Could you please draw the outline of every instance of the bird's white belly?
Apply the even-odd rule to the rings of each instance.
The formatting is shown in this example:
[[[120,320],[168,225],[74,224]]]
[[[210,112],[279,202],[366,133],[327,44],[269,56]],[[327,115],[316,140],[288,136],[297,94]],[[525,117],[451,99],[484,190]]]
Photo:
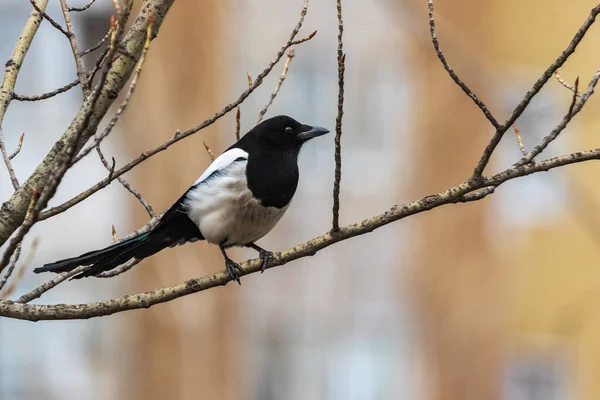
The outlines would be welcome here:
[[[200,184],[189,193],[185,203],[188,216],[198,227],[201,233],[208,242],[227,246],[242,245],[253,243],[267,234],[277,223],[287,210],[289,204],[280,209],[275,207],[264,207],[252,194],[247,187],[245,172],[246,161],[232,163],[221,176],[210,178],[205,182]]]

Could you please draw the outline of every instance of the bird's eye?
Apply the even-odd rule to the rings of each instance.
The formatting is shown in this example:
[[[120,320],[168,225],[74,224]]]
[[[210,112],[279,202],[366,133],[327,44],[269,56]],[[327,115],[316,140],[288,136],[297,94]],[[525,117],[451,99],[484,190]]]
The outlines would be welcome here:
[[[286,127],[285,129],[285,133],[290,134],[294,131],[293,130],[291,127]]]

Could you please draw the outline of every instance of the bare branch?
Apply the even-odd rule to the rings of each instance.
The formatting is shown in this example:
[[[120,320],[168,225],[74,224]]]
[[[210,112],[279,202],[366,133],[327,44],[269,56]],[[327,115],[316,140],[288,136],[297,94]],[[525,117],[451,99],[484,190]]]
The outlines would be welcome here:
[[[152,208],[149,204],[140,193],[129,184],[126,180],[119,176],[117,179],[121,185],[133,195],[142,205],[151,218],[156,216]],[[113,159],[113,164],[111,167],[107,161],[99,146],[95,146],[96,150],[99,157],[102,163],[109,172],[109,178],[114,174],[114,158]]]
[[[71,18],[68,6],[67,5],[66,0],[60,0],[61,7],[64,17],[67,29],[67,36],[74,56],[76,67],[77,74],[83,93],[84,97],[88,95],[90,90],[81,53],[78,46],[74,32]]]
[[[211,149],[210,148],[204,140],[203,143],[203,144],[212,162],[213,161],[215,160],[215,156]]]
[[[241,117],[240,107],[238,105],[236,115],[236,126],[235,135],[236,141],[239,141],[240,139],[240,135],[241,125],[240,121]]]
[[[16,191],[20,186],[13,167],[10,161],[12,157],[8,155],[5,146],[4,142],[4,138],[1,126],[0,127],[0,151],[2,154],[3,159],[8,171],[12,184]],[[16,155],[21,147],[18,147],[14,154]]]
[[[15,303],[16,304],[20,303],[23,304],[27,303],[42,296],[46,292],[73,276],[90,268],[88,266],[80,266],[71,271],[59,274],[53,279],[40,286],[28,293],[21,296]]]
[[[79,83],[79,79],[75,79],[75,80],[62,87],[50,92],[39,95],[29,96],[21,95],[14,93],[12,95],[12,99],[20,101],[35,101],[44,100],[65,92],[78,85]],[[102,67],[108,53],[109,49],[107,48],[104,52],[98,59],[92,70],[87,75],[89,83],[91,82],[98,70]],[[105,37],[106,38],[110,35],[110,31]]]
[[[513,126],[512,126],[516,136],[517,140],[521,152],[525,157],[527,154],[527,153],[524,147],[520,131],[516,126],[514,123]]]
[[[289,66],[292,60],[295,55],[294,49],[290,48],[287,53],[287,57],[285,62],[281,76],[279,78],[278,82],[267,103],[259,113],[257,121],[255,125],[261,122],[268,109],[273,102],[279,91],[286,77]]]
[[[288,40],[269,64],[257,77],[253,84],[240,95],[238,99],[224,107],[223,109],[195,127],[183,132],[177,132],[176,135],[155,148],[145,152],[115,172],[111,179],[106,178],[73,198],[58,206],[48,209],[40,214],[40,221],[59,214],[65,211],[105,187],[115,178],[122,175],[149,158],[165,150],[175,143],[211,125],[223,116],[243,102],[262,82],[281,58],[287,49],[294,45],[311,39],[315,35],[316,31],[304,38],[297,40],[294,39],[302,25],[307,11],[308,4],[308,0],[304,0],[304,4],[301,12],[299,21],[293,30]]]
[[[111,34],[111,30],[109,28],[109,30],[106,34],[99,42],[88,49],[80,53],[81,56],[83,56],[92,52],[100,48],[109,38]]]
[[[567,82],[559,75],[558,71],[557,70],[554,74],[558,82],[563,86],[568,89],[572,92],[575,92],[577,97],[581,97],[582,96],[581,93],[580,93],[576,91],[574,86],[571,85]]]
[[[489,178],[483,178],[481,183],[466,182],[433,195],[402,205],[393,206],[385,212],[357,223],[342,227],[334,234],[330,232],[289,249],[274,254],[269,260],[267,268],[283,265],[294,260],[314,255],[319,251],[338,242],[362,235],[398,220],[448,204],[479,200],[493,190],[489,187],[497,187],[507,181],[543,171],[589,160],[600,160],[600,148],[570,154],[518,167],[512,167]],[[221,271],[173,286],[142,293],[89,304],[27,305],[9,301],[0,301],[0,316],[32,321],[47,320],[84,319],[109,315],[123,311],[146,308],[184,296],[227,284],[232,279],[226,271]],[[261,259],[253,259],[240,264],[245,275],[261,271]]]
[[[436,29],[434,17],[434,4],[433,0],[428,0],[430,30],[432,42],[436,53],[444,68],[448,73],[452,79],[463,91],[480,109],[488,120],[495,128],[499,128],[500,125],[490,112],[486,106],[465,83],[461,80],[448,63],[440,47],[436,32]]]
[[[24,237],[27,232],[23,233],[21,231],[28,228],[26,227],[21,229],[9,244],[6,249],[0,262],[0,272],[2,272],[3,268],[9,263],[14,251],[15,253],[14,263],[16,263],[20,254],[20,250],[22,243]],[[26,214],[24,226],[29,223],[32,219],[32,215],[35,210],[35,205],[37,200],[38,194],[38,189],[34,188]],[[7,280],[11,273],[14,268],[14,264],[11,269],[7,273]],[[33,223],[31,223],[30,228]],[[19,253],[17,256],[17,252]]]
[[[25,272],[33,259],[37,250],[39,242],[38,238],[34,238],[32,242],[30,250],[26,258],[23,262],[19,269],[15,278],[11,283],[5,290],[0,298],[7,299],[14,291],[23,277]],[[21,251],[22,242],[15,252],[15,257],[5,277],[4,283],[7,281],[15,267]],[[3,284],[0,284],[0,291],[3,285]]]
[[[35,10],[39,13],[56,29],[68,38],[72,35],[68,32],[59,24],[52,18],[43,10],[36,4],[36,0],[30,0],[30,2]]]
[[[130,270],[133,267],[138,264],[143,260],[139,259],[133,259],[127,263],[116,268],[112,270],[103,272],[96,275],[94,276],[101,278],[111,278],[115,276],[119,275]]]
[[[489,195],[494,193],[495,191],[495,186],[489,186],[484,188],[483,188],[466,194],[459,198],[456,202],[466,203],[469,202],[476,201],[480,200]]]
[[[577,101],[578,96],[579,78],[578,76],[575,81],[573,94],[571,104],[570,102],[569,110],[567,114],[572,117],[574,111],[574,107]],[[592,90],[593,92],[593,87]]]
[[[9,160],[11,160],[17,156],[20,152],[22,148],[24,140],[25,134],[26,133],[22,133],[19,140],[17,147],[14,152],[10,155],[8,156]]]
[[[90,0],[88,3],[81,7],[68,7],[68,11],[70,11],[81,12],[86,10],[92,6],[94,4],[95,0]]]
[[[16,249],[11,263],[5,275],[0,281],[0,292],[1,292],[6,283],[12,274],[15,268],[17,262],[20,256],[22,248],[22,244],[19,244]],[[7,298],[8,294],[7,295],[8,289],[2,296],[1,298]]]
[[[338,37],[337,38],[338,45],[337,50],[338,76],[338,98],[336,124],[336,132],[334,141],[335,147],[334,155],[335,167],[333,191],[332,226],[332,231],[335,232],[339,230],[339,215],[340,203],[339,199],[340,193],[341,171],[342,166],[341,155],[342,116],[344,112],[343,108],[344,104],[344,90],[345,56],[343,52],[343,31],[344,29],[342,15],[342,7],[341,0],[337,0]]]
[[[62,87],[50,92],[39,95],[31,96],[21,95],[14,93],[13,98],[14,100],[23,101],[35,101],[44,100],[65,92],[78,85],[79,83],[79,79],[77,79]]]
[[[577,47],[589,29],[595,21],[597,16],[600,12],[600,4],[591,10],[589,16],[576,33],[567,47],[555,61],[546,69],[542,75],[533,85],[513,111],[511,115],[505,123],[497,129],[484,151],[474,171],[472,179],[476,180],[481,178],[482,173],[489,162],[491,156],[497,146],[505,133],[515,122],[536,95],[552,76],[567,60],[575,51]]]

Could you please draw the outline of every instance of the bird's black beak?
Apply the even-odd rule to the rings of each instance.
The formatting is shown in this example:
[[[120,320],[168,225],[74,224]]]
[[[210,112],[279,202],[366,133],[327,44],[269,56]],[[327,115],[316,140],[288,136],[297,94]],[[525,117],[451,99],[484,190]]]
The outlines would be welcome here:
[[[303,141],[307,141],[315,137],[317,137],[328,133],[330,131],[327,129],[322,127],[316,126],[312,126],[304,125],[303,128],[306,129],[301,132],[297,135],[298,139],[302,140]]]

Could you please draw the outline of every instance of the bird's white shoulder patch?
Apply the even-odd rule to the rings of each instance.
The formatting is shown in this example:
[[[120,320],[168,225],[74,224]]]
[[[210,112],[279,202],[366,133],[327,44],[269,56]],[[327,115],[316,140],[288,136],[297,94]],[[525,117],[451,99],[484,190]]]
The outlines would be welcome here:
[[[194,186],[195,185],[202,182],[212,174],[216,171],[226,168],[230,165],[237,159],[241,157],[247,159],[249,154],[243,150],[238,148],[234,148],[225,152],[215,159],[199,178],[194,182]]]

